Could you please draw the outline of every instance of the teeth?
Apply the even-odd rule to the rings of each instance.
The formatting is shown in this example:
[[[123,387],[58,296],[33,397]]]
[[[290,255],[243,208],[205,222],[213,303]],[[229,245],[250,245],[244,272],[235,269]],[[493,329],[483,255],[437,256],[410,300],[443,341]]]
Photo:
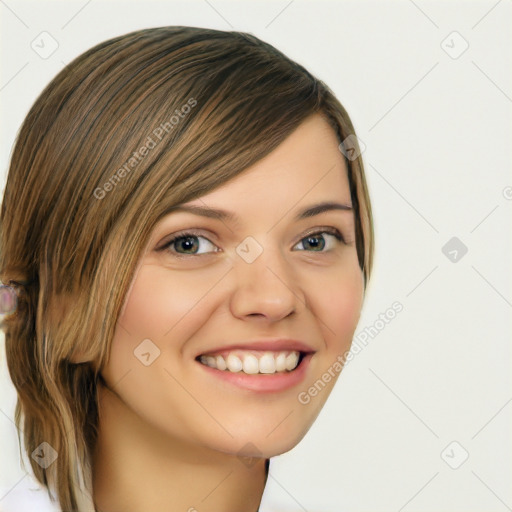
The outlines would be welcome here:
[[[215,368],[216,366],[215,358],[211,356],[207,356],[205,361],[208,366]]]
[[[257,374],[259,371],[259,365],[258,360],[254,355],[248,354],[250,355],[246,355],[243,359],[243,372],[249,374]]]
[[[281,372],[286,370],[286,354],[284,353],[279,353],[277,357],[276,358],[276,370],[277,372]]]
[[[228,370],[232,372],[238,372],[242,370],[242,362],[239,357],[233,354],[229,354],[226,361],[227,367]]]
[[[259,372],[267,374],[271,374],[276,372],[276,360],[272,354],[266,353],[260,358],[259,363]],[[297,358],[298,361],[298,355]]]
[[[215,367],[220,370],[226,370],[227,366],[226,362],[223,357],[219,355],[219,356],[216,357],[215,362],[216,362]]]
[[[293,352],[287,356],[286,359],[286,369],[289,371],[293,370],[297,365],[298,363],[299,355],[297,352]]]
[[[295,351],[290,352],[286,351],[278,352],[266,352],[262,354],[244,353],[241,350],[236,353],[229,353],[226,358],[221,355],[203,355],[199,358],[201,363],[213,368],[220,370],[225,370],[236,373],[241,372],[248,374],[272,374],[279,372],[292,371],[297,367],[300,354]]]

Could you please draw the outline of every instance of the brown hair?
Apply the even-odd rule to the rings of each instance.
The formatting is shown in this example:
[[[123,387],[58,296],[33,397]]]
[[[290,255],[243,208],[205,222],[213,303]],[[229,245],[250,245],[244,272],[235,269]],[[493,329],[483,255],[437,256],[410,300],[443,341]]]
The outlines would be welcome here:
[[[18,310],[3,320],[8,368],[18,395],[15,418],[29,456],[42,442],[47,442],[59,455],[46,469],[29,458],[35,477],[57,497],[63,509],[83,511],[93,509],[90,462],[98,425],[97,392],[99,372],[107,360],[111,338],[136,267],[153,226],[175,206],[203,195],[242,172],[277,147],[308,115],[323,113],[341,141],[355,133],[348,114],[329,88],[297,63],[249,33],[177,26],[139,30],[101,43],[76,58],[51,81],[33,105],[21,127],[13,151],[0,215],[0,280],[18,286]],[[354,159],[346,159],[355,218],[357,253],[366,286],[371,271],[374,245],[371,209],[361,155]],[[77,353],[83,362],[73,362]]]

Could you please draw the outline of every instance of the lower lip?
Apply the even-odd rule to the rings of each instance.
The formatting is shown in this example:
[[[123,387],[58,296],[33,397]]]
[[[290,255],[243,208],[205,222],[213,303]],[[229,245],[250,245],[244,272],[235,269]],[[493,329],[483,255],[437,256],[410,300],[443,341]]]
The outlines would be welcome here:
[[[299,384],[304,379],[310,363],[313,353],[308,353],[302,360],[295,370],[288,372],[283,372],[272,374],[257,374],[253,375],[247,374],[241,371],[236,373],[225,370],[219,370],[205,365],[199,362],[197,363],[209,374],[236,386],[254,392],[263,393],[280,392],[291,388]]]

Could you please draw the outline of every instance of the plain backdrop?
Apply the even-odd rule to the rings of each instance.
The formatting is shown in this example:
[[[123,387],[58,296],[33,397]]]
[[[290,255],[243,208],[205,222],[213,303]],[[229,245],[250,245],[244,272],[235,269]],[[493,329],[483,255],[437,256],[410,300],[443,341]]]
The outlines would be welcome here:
[[[511,112],[512,108],[512,6],[510,0],[470,1],[219,1],[28,1],[2,0],[0,5],[1,33],[0,107],[1,111],[0,166],[2,191],[13,141],[24,116],[45,85],[73,58],[103,40],[138,29],[166,25],[186,25],[250,32],[274,45],[327,83],[346,107],[365,146],[364,157],[375,222],[376,240],[375,266],[356,337],[366,332],[368,341],[345,368],[316,423],[296,449],[273,459],[267,492],[279,511],[512,511],[512,388],[511,384],[512,236]],[[16,394],[7,374],[2,334],[0,349],[0,497],[24,482],[15,428],[12,422]],[[379,319],[397,300],[404,309],[383,327]]]

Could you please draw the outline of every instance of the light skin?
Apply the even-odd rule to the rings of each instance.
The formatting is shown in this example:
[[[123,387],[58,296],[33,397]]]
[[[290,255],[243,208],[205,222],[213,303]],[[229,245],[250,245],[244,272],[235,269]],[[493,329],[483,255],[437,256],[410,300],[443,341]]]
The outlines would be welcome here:
[[[363,275],[357,259],[353,210],[335,209],[296,221],[295,217],[301,209],[327,201],[352,206],[346,165],[335,132],[319,113],[308,117],[278,148],[261,160],[215,190],[186,204],[228,210],[238,216],[238,222],[204,217],[188,212],[172,212],[155,226],[132,283],[115,332],[108,363],[101,373],[108,387],[100,386],[100,419],[99,438],[93,458],[94,496],[98,509],[104,512],[181,511],[256,512],[265,486],[265,459],[292,449],[308,431],[333,388],[335,377],[307,406],[298,401],[298,394],[308,389],[349,348],[363,305]],[[315,350],[303,381],[290,389],[269,393],[256,393],[214,377],[194,357],[211,349],[250,340],[280,337],[305,341]],[[146,367],[133,353],[145,338],[159,348],[161,354]],[[264,250],[251,264],[241,258],[235,249],[249,236]],[[179,243],[158,251],[173,235],[194,230],[193,244]],[[330,228],[338,229],[346,244],[325,231]]]

